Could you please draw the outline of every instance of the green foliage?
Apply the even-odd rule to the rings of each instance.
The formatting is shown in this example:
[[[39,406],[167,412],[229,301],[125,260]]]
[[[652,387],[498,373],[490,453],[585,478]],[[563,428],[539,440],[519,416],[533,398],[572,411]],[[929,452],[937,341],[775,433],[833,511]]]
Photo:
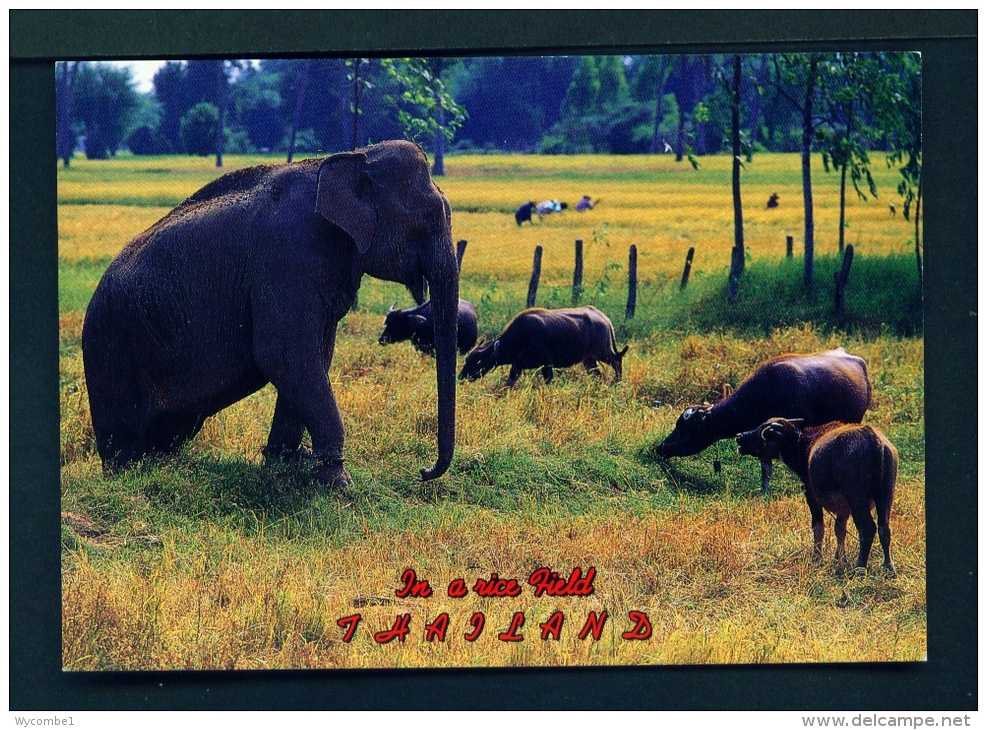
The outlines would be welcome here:
[[[228,128],[224,130],[224,152],[228,154],[251,154],[257,151],[247,131],[243,129],[231,132]]]
[[[219,122],[219,111],[215,105],[207,102],[201,102],[193,107],[182,117],[180,125],[180,134],[183,147],[187,154],[192,154],[200,156],[207,156],[216,151],[216,129]]]
[[[81,63],[78,71],[73,92],[71,116],[86,138],[86,154],[89,159],[106,159],[120,148],[133,116],[140,106],[140,98],[134,89],[130,70],[101,63]]]
[[[126,143],[131,152],[136,155],[153,155],[166,154],[169,150],[169,146],[164,138],[154,129],[144,124],[132,131],[128,137]]]
[[[399,97],[391,99],[397,107],[398,118],[409,139],[416,140],[420,137],[428,139],[437,132],[442,134],[448,141],[452,141],[456,129],[461,128],[467,110],[456,102],[441,77],[441,59],[416,57],[417,58],[382,59],[381,64],[400,85],[402,90]]]

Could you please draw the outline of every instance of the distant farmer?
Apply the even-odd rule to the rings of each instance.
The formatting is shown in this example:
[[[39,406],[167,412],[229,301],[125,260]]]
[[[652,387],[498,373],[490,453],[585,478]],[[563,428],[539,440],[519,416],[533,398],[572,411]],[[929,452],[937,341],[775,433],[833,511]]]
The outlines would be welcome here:
[[[536,206],[534,202],[527,202],[520,206],[515,213],[515,218],[518,226],[521,226],[522,223],[526,221],[530,222],[532,219],[532,212],[535,210]]]
[[[558,213],[568,208],[567,203],[554,200],[547,200],[537,204],[535,211],[540,217],[554,213]]]
[[[779,204],[779,197],[777,193],[773,193],[770,197],[767,203],[767,208],[777,208]]]
[[[593,209],[595,205],[599,203],[599,199],[594,203],[588,195],[584,195],[578,202],[576,205],[576,210],[580,212],[583,211]]]

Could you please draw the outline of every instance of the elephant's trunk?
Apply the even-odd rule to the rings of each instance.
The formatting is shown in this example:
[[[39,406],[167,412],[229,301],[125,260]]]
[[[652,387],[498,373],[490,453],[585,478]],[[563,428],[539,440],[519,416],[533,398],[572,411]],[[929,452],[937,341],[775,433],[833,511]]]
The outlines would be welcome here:
[[[455,443],[455,414],[459,287],[457,262],[450,238],[447,244],[437,247],[436,262],[427,268],[435,333],[435,342],[438,418],[437,428],[438,458],[433,468],[421,470],[422,480],[427,481],[442,476],[451,464]]]

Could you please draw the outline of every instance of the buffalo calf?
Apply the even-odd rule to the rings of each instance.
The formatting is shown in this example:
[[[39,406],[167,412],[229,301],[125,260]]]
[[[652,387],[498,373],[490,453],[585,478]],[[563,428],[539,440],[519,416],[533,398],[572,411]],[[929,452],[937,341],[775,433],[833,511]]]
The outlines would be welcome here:
[[[604,362],[615,370],[615,383],[622,377],[622,359],[629,347],[618,352],[612,322],[595,307],[587,306],[579,308],[554,310],[531,308],[520,312],[494,341],[477,346],[468,354],[459,378],[475,380],[500,365],[512,365],[506,385],[513,386],[524,369],[540,368],[547,384],[552,380],[554,367],[569,367],[581,362],[589,371],[598,372],[598,362]]]
[[[891,575],[896,574],[891,559],[889,518],[894,495],[899,453],[882,432],[872,426],[836,422],[802,428],[787,419],[773,418],[754,429],[736,436],[741,455],[752,455],[763,460],[779,458],[801,478],[812,519],[815,558],[821,557],[821,546],[824,533],[823,508],[835,515],[836,557],[837,562],[844,560],[847,519],[852,516],[859,535],[858,568],[865,568],[876,532],[879,536],[884,555],[884,568]],[[876,529],[871,513],[871,505],[875,505],[878,519]]]
[[[410,340],[415,349],[425,354],[433,354],[435,345],[434,325],[430,300],[417,307],[396,310],[392,304],[385,318],[384,328],[379,337],[379,344],[383,345]],[[465,355],[476,343],[478,331],[477,316],[474,308],[471,303],[463,299],[459,299],[458,308],[458,330],[457,347],[460,353]]]

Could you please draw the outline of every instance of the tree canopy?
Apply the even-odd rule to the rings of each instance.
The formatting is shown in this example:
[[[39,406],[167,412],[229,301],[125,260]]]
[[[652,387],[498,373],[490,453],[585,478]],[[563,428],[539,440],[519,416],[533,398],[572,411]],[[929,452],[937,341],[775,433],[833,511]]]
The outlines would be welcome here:
[[[217,84],[216,60],[166,62],[155,75],[151,93],[138,94],[127,70],[103,63],[57,64],[57,97],[68,122],[59,121],[60,139],[76,134],[94,155],[113,154],[125,145],[136,153],[184,152],[180,121],[199,103],[213,104],[222,114],[224,147],[230,152],[337,152],[389,138],[413,137],[429,152],[472,150],[556,153],[586,152],[627,154],[674,151],[677,159],[730,152],[733,102],[725,78],[732,77],[732,57],[712,55],[592,55],[584,56],[510,56],[378,59],[269,59],[256,63],[234,60],[223,62],[225,85]],[[868,194],[867,167],[875,149],[902,169],[902,193],[909,211],[919,204],[921,59],[908,53],[818,54],[809,146],[837,171],[846,166],[848,179],[863,194]],[[742,146],[746,156],[755,151],[804,151],[806,75],[805,54],[745,55],[740,105]]]

